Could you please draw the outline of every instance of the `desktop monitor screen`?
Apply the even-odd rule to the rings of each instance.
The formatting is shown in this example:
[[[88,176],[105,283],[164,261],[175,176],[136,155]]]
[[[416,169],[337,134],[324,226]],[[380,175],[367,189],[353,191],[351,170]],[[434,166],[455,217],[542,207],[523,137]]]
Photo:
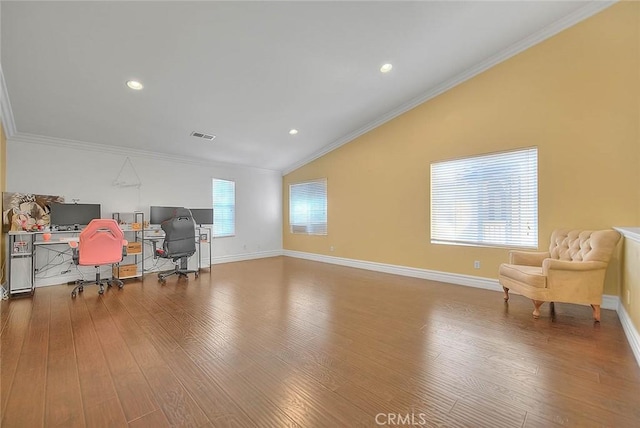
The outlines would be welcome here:
[[[158,225],[167,220],[173,217],[176,209],[180,208],[182,207],[172,207],[154,206],[150,206],[150,216],[149,220],[150,224]]]
[[[214,216],[212,208],[205,209],[201,208],[191,208],[190,210],[195,223],[199,225],[212,225]]]
[[[50,221],[51,225],[59,226],[86,225],[92,220],[101,218],[101,204],[64,204],[54,203],[50,205]]]

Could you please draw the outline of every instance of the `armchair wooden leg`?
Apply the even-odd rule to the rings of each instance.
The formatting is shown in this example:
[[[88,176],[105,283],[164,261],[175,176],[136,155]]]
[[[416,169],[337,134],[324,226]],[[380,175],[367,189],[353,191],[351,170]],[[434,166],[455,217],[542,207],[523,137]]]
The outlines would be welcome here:
[[[504,294],[504,300],[506,303],[509,299],[509,289],[503,286]]]
[[[593,315],[594,319],[596,322],[600,322],[600,305],[591,305],[591,306],[593,310]]]
[[[540,315],[540,308],[544,301],[531,300],[533,301],[534,307],[533,315],[534,319],[538,319]]]

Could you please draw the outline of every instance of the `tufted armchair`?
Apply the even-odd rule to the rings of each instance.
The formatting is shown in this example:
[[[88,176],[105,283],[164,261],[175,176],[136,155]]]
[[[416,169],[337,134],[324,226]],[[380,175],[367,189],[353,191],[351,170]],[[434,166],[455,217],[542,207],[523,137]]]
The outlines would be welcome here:
[[[537,319],[540,314],[540,306],[545,302],[561,302],[591,305],[595,321],[600,321],[600,308],[607,265],[620,238],[618,232],[611,230],[592,231],[564,230],[557,230],[552,233],[549,252],[539,252],[509,251],[509,263],[502,264],[499,269],[499,281],[505,291],[504,300],[508,302],[510,289],[532,299],[534,306],[533,316]]]

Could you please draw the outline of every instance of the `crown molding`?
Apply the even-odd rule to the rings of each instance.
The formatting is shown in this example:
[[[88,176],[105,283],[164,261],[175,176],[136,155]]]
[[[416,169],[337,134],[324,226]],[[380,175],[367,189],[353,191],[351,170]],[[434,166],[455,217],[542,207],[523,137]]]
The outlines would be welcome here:
[[[382,116],[344,136],[286,168],[282,172],[283,176],[317,159],[381,125],[466,81],[525,50],[592,16],[616,3],[619,0],[601,1],[596,0],[588,3],[583,7],[545,27],[541,30],[521,40],[454,77],[443,82],[424,93],[395,108]]]
[[[0,108],[2,123],[6,137],[9,138],[13,136],[17,133],[15,122],[9,98],[8,90],[7,89],[1,64],[0,65]]]
[[[44,136],[26,133],[18,133],[12,137],[6,139],[10,142],[43,145],[68,148],[74,150],[81,150],[132,157],[147,158],[158,160],[173,162],[177,162],[208,167],[241,168],[274,172],[269,169],[214,161],[177,155],[168,154],[124,147],[120,146],[111,146],[95,143]]]

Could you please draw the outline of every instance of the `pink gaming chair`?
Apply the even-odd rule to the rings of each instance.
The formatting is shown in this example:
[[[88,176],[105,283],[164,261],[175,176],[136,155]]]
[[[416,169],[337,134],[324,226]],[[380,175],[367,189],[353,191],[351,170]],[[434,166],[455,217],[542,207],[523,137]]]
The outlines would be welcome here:
[[[115,220],[111,219],[93,219],[85,229],[83,229],[79,236],[79,242],[71,242],[69,243],[73,250],[73,259],[75,264],[83,266],[95,266],[96,270],[96,277],[94,281],[77,280],[76,285],[71,294],[75,298],[78,292],[82,292],[85,284],[94,284],[99,286],[99,294],[104,294],[104,283],[110,286],[114,283],[118,284],[119,288],[123,288],[123,283],[120,279],[109,278],[101,279],[100,274],[100,266],[118,263],[121,261],[126,253],[127,242],[122,231]]]

